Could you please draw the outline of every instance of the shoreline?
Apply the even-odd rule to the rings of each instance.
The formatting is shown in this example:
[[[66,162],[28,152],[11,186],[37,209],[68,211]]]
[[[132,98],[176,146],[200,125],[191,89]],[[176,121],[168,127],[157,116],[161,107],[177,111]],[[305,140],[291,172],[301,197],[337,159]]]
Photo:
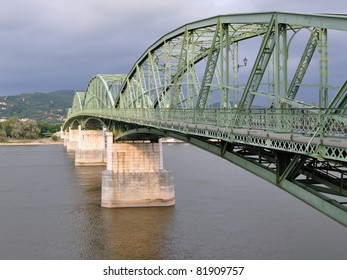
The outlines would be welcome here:
[[[23,146],[42,145],[63,145],[65,140],[61,139],[54,141],[49,138],[42,138],[40,139],[8,139],[8,142],[0,142],[0,146]],[[172,145],[173,144],[188,144],[184,142],[179,140],[163,138],[165,139],[161,142],[164,144]]]
[[[37,145],[63,145],[63,143],[64,143],[62,139],[55,141],[54,141],[49,138],[44,138],[40,139],[27,140],[23,139],[15,139],[17,140],[12,139],[7,142],[0,142],[0,146],[18,146]]]

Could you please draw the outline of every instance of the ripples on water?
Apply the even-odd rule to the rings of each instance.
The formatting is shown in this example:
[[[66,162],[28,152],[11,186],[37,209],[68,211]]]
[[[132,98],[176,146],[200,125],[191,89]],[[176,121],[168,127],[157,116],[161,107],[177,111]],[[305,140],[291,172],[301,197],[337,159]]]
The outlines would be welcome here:
[[[346,228],[333,221],[282,191],[262,180],[223,160],[189,145],[164,145],[164,167],[174,170],[176,206],[165,208],[146,208],[106,209],[100,207],[100,198],[101,172],[106,167],[73,167],[73,155],[67,154],[59,144],[50,146],[0,146],[0,259],[343,259],[347,258]]]

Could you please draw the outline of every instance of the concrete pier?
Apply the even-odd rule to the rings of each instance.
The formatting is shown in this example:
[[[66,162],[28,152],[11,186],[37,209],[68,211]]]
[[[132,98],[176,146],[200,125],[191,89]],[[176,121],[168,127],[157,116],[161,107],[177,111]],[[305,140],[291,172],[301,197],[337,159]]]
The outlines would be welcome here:
[[[76,148],[77,150],[78,140],[78,129],[74,129],[70,128],[68,132],[68,133],[65,134],[64,143],[65,144],[65,139],[66,141],[66,148],[68,152],[75,152]]]
[[[172,171],[163,169],[162,150],[162,143],[113,143],[113,134],[109,132],[106,133],[107,143],[107,168],[102,175],[102,193],[101,206],[109,208],[134,207],[146,207],[171,206],[175,204],[175,197]]]
[[[105,164],[105,139],[103,130],[82,130],[80,125],[78,131],[78,140],[77,147],[75,153],[75,166],[94,165],[101,165]]]

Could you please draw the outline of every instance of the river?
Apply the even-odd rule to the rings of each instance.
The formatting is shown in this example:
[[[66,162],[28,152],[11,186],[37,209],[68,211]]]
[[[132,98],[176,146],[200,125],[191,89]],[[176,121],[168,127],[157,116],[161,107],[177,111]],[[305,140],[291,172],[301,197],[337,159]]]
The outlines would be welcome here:
[[[100,199],[101,171],[106,167],[75,167],[73,163],[73,155],[66,153],[62,145],[12,146],[0,146],[0,259],[6,260],[29,259],[49,260],[98,259],[251,259],[347,259],[347,229],[290,195],[261,179],[224,160],[190,145],[182,144],[164,145],[164,167],[173,170],[176,196],[176,206],[167,208],[106,209],[100,207]]]

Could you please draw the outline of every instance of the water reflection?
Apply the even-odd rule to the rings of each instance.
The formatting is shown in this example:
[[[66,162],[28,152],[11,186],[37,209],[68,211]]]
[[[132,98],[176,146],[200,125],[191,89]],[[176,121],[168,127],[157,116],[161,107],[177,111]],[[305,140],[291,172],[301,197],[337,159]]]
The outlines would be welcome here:
[[[136,208],[108,209],[100,207],[101,191],[101,173],[106,167],[76,167],[75,171],[78,182],[78,187],[81,201],[76,210],[77,217],[75,227],[76,239],[80,259],[166,259],[170,258],[170,245],[175,246],[170,241],[175,214],[175,207],[155,208]]]
[[[121,209],[104,209],[102,212],[102,219],[109,228],[106,231],[106,235],[107,249],[105,258],[116,259],[166,259],[170,257],[170,253],[167,246],[171,242],[167,242],[170,238],[170,230],[172,223],[174,207],[166,208],[143,208]]]

